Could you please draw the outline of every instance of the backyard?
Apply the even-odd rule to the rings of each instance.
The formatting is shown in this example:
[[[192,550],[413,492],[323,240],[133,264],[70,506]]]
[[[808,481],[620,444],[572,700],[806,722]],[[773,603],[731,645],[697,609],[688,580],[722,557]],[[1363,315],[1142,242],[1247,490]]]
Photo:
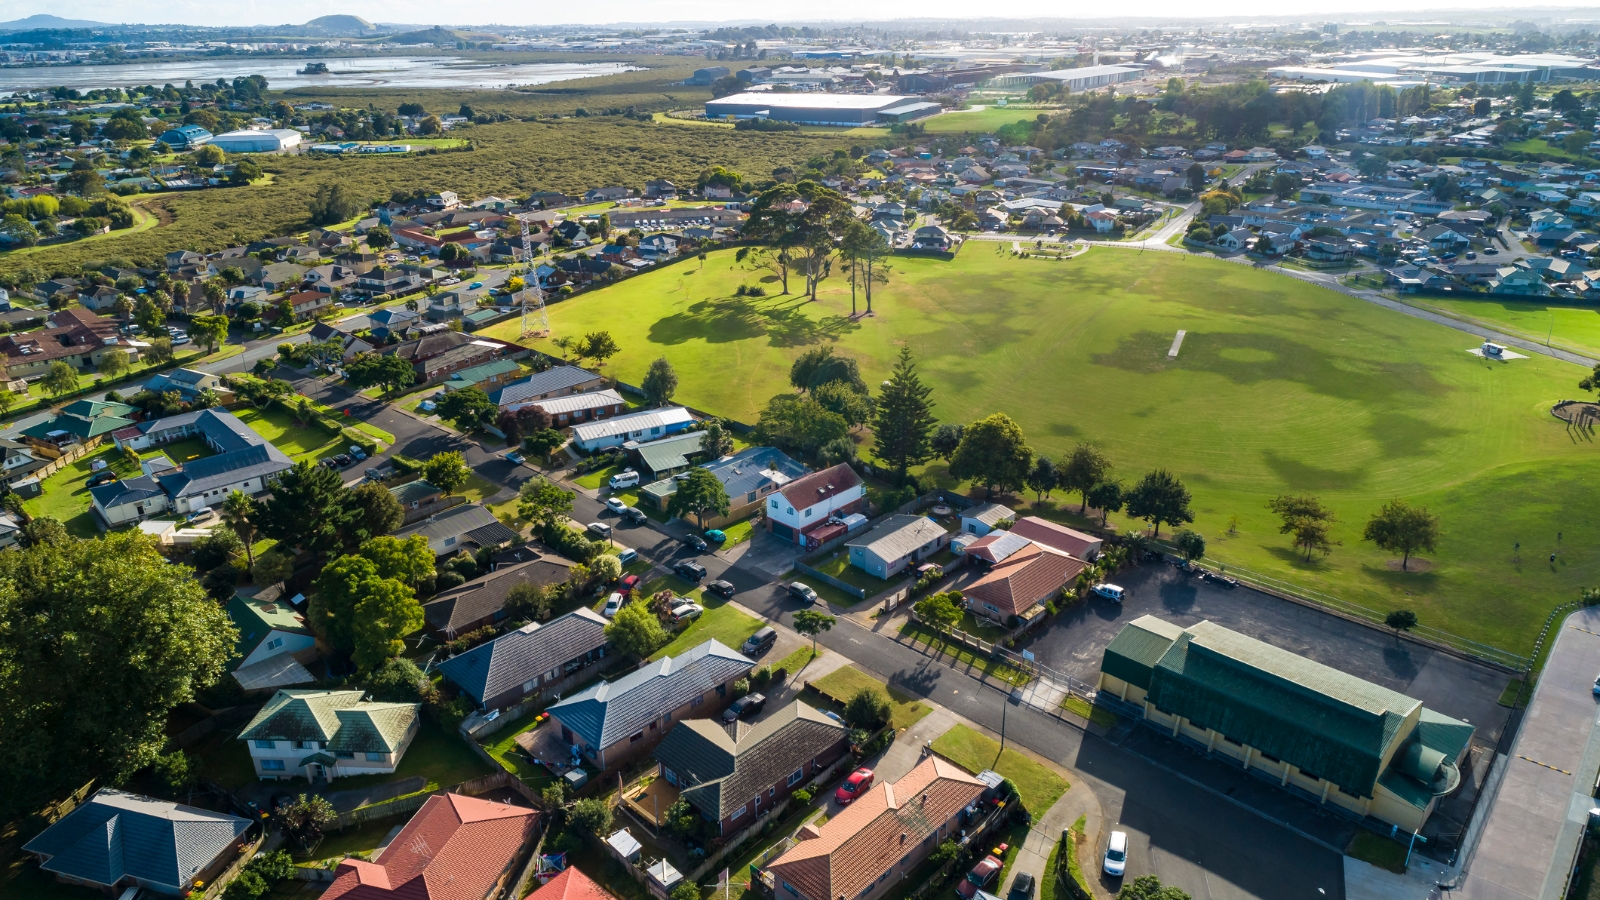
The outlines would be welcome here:
[[[953,261],[896,257],[890,282],[876,292],[873,318],[852,318],[848,283],[838,276],[823,282],[816,303],[780,291],[775,275],[736,263],[732,251],[650,273],[549,308],[556,335],[608,328],[622,349],[606,371],[636,384],[653,358],[668,357],[679,373],[678,401],[749,423],[772,396],[789,392],[788,369],[798,354],[825,343],[856,359],[868,385],[886,379],[900,346],[913,350],[941,421],[961,423],[1002,410],[1019,422],[1035,452],[1059,459],[1081,441],[1094,441],[1112,458],[1125,485],[1157,465],[1179,474],[1193,494],[1194,528],[1206,537],[1212,559],[1385,612],[1404,606],[1425,624],[1526,653],[1550,607],[1578,596],[1600,560],[1600,521],[1585,513],[1600,501],[1600,484],[1588,477],[1595,448],[1547,414],[1550,403],[1574,395],[1581,368],[1540,356],[1501,365],[1469,356],[1474,337],[1270,272],[1187,255],[1098,248],[1069,262],[1013,258],[1004,247],[969,243]],[[1442,537],[1423,565],[1402,573],[1393,557],[1361,539],[1367,516],[1395,496],[1429,508],[1441,519]],[[1332,553],[1307,559],[1280,536],[1267,500],[1299,491],[1313,493],[1335,512]],[[1178,328],[1188,333],[1177,359],[1166,353]],[[739,286],[763,286],[765,297],[735,296]],[[946,486],[944,462],[925,470]],[[1110,524],[1119,530],[1136,524],[1114,514]],[[507,322],[490,336],[516,338]],[[1025,402],[1014,387],[1032,386]]]

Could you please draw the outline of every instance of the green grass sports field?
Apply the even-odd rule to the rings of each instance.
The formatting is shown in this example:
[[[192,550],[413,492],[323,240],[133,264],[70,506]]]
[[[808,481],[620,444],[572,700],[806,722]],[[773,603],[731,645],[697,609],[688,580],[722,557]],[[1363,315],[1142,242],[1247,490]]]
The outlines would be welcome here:
[[[678,401],[750,423],[772,395],[786,392],[789,363],[807,348],[826,342],[859,359],[868,384],[882,381],[902,344],[914,351],[943,422],[967,422],[999,410],[1019,421],[1035,451],[1060,457],[1081,439],[1102,445],[1128,482],[1157,465],[1176,470],[1195,494],[1196,529],[1206,536],[1212,557],[1381,610],[1411,608],[1425,624],[1525,653],[1549,609],[1593,585],[1600,556],[1596,446],[1547,414],[1552,401],[1576,395],[1581,369],[1543,357],[1490,364],[1468,353],[1475,338],[1272,273],[1179,254],[1100,248],[1067,262],[1012,258],[1007,245],[970,242],[954,261],[896,258],[891,283],[876,293],[874,317],[851,318],[848,282],[835,274],[815,303],[777,293],[774,275],[737,266],[730,251],[688,261],[549,308],[555,335],[609,329],[624,351],[606,368],[626,382],[639,383],[652,359],[664,355],[678,368]],[[1410,573],[1360,538],[1368,514],[1394,496],[1430,506],[1442,519],[1444,537],[1436,553]],[[1290,548],[1264,504],[1277,493],[1315,492],[1340,515],[1332,556],[1305,561]],[[771,297],[734,297],[739,285],[762,285]],[[1167,353],[1179,328],[1188,333],[1176,360]],[[515,339],[515,321],[490,332]]]
[[[1483,323],[1492,328],[1531,340],[1593,357],[1600,356],[1600,308],[1592,303],[1563,301],[1544,298],[1480,295],[1456,298],[1407,296],[1406,301],[1415,305]]]

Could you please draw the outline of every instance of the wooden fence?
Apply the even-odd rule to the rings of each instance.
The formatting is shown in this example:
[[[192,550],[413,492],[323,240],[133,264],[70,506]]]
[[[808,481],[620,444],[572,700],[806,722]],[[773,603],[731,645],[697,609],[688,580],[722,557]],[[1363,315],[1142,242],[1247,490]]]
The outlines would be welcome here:
[[[203,889],[203,893],[199,894],[197,900],[214,900],[220,896],[230,882],[234,880],[259,850],[266,840],[266,831],[263,827],[254,841],[241,847],[239,854],[232,863]],[[191,893],[191,897],[197,896]]]
[[[339,815],[329,828],[342,831],[371,822],[412,812],[422,807],[432,795],[439,793],[455,793],[474,796],[506,788],[516,793],[535,808],[543,808],[543,801],[538,794],[513,774],[502,769],[493,773],[433,791],[429,791],[355,809]],[[490,759],[495,766],[500,765]]]

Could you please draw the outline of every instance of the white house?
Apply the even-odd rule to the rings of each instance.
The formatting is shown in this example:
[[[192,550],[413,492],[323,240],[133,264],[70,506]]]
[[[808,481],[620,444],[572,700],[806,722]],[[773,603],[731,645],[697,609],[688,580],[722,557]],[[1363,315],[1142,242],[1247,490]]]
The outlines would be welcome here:
[[[987,535],[1002,521],[1015,520],[1016,516],[1014,511],[1002,505],[993,503],[987,503],[967,509],[960,516],[961,529],[963,533],[981,536]]]
[[[850,564],[875,576],[886,579],[898,574],[910,565],[936,554],[948,544],[950,535],[937,523],[924,515],[892,515],[870,532],[848,543]]]
[[[189,438],[200,437],[214,454],[90,489],[93,510],[110,526],[126,524],[169,511],[185,514],[217,505],[236,489],[252,496],[269,489],[272,478],[293,465],[288,456],[225,409],[207,409],[125,427],[112,434],[116,446],[144,450]]]
[[[312,682],[316,679],[303,665],[319,656],[314,635],[304,619],[282,595],[282,585],[273,585],[252,596],[236,594],[227,603],[227,613],[239,632],[233,675],[245,690],[258,690]]]
[[[650,441],[686,430],[694,419],[688,410],[682,407],[669,407],[599,420],[576,426],[573,430],[574,445],[588,451],[620,446],[627,441]]]
[[[864,488],[860,479],[848,465],[840,464],[833,467],[798,478],[767,499],[766,516],[767,528],[782,539],[809,547],[814,547],[845,533],[847,528],[840,519],[866,508]]]
[[[420,703],[387,703],[362,701],[363,691],[279,690],[238,736],[245,741],[256,773],[261,779],[278,780],[305,777],[313,784],[343,776],[393,773],[416,734],[420,723]]]

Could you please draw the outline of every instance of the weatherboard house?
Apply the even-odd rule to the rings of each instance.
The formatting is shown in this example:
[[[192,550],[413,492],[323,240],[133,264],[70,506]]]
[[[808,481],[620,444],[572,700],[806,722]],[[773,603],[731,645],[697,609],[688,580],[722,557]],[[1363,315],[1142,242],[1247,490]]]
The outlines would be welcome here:
[[[1420,701],[1204,620],[1185,628],[1147,614],[1127,624],[1106,648],[1098,687],[1100,700],[1212,755],[1224,756],[1319,804],[1333,806],[1352,816],[1376,819],[1412,833],[1420,831],[1442,797],[1456,791],[1463,778],[1459,767],[1475,730],[1470,724],[1429,710]]]
[[[118,447],[142,451],[197,437],[214,452],[211,456],[188,460],[177,466],[146,467],[146,474],[113,482],[90,489],[92,510],[109,526],[123,525],[168,512],[184,514],[217,506],[236,489],[250,496],[268,490],[274,477],[294,465],[288,456],[227,410],[207,409],[131,425],[112,433]]]

